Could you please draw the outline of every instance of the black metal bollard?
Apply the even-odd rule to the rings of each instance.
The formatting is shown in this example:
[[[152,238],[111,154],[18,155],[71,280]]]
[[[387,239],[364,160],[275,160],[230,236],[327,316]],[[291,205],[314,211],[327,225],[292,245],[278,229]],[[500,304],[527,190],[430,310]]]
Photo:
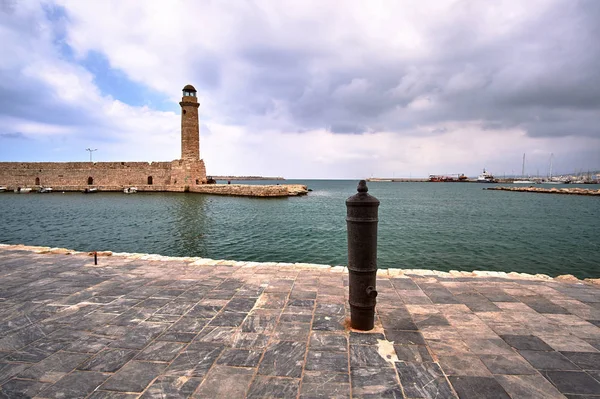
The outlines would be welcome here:
[[[94,251],[94,265],[97,265],[97,253],[98,252]]]
[[[379,200],[367,193],[368,189],[365,180],[361,180],[358,185],[357,193],[346,200],[347,213],[348,251],[349,287],[349,302],[351,310],[351,327],[356,329],[366,331],[374,328],[374,314],[377,293],[376,288],[377,260],[377,232]]]

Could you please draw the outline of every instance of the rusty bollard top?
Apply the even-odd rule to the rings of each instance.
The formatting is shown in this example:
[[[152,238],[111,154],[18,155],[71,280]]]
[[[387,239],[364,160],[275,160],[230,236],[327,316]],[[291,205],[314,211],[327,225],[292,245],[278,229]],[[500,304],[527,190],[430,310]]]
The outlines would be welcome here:
[[[348,208],[347,220],[351,219],[357,216],[362,219],[366,216],[369,218],[373,217],[377,218],[377,209],[380,203],[380,201],[375,197],[369,194],[368,193],[368,188],[365,180],[360,180],[357,187],[357,194],[350,197],[346,200],[346,204]],[[355,206],[362,207],[374,207],[375,214],[370,216],[370,217],[364,214],[365,210],[361,210],[359,215],[355,214],[355,212],[351,208]]]

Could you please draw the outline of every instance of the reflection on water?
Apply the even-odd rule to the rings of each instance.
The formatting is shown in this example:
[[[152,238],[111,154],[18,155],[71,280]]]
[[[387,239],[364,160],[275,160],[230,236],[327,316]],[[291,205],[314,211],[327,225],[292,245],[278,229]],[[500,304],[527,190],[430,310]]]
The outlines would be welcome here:
[[[175,256],[199,256],[220,259],[346,264],[346,246],[345,199],[356,192],[356,181],[302,181],[315,191],[304,197],[269,199],[209,196],[187,193],[140,193],[128,196],[121,193],[24,195],[0,193],[0,242],[65,247],[84,251],[95,250],[153,253]],[[555,275],[569,273],[582,277],[600,277],[600,268],[597,256],[600,246],[597,236],[600,229],[600,205],[599,198],[486,191],[478,184],[369,182],[369,192],[380,199],[378,267],[422,268],[444,270],[502,270]]]

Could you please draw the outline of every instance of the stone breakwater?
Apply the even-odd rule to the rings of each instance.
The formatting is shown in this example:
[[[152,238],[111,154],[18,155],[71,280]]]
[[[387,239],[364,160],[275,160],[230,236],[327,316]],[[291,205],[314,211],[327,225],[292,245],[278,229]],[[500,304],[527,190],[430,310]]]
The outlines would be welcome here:
[[[101,253],[96,266],[89,254],[64,249],[0,245],[0,396],[47,398],[152,398],[157,397],[230,398],[557,398],[596,397],[600,392],[600,287],[579,281],[552,279],[546,276],[443,274],[429,271],[389,270],[379,274],[375,329],[361,333],[348,328],[348,274],[343,266],[241,262],[193,258],[167,258],[154,255]]]
[[[553,194],[576,195],[600,196],[600,189],[596,190],[591,189],[575,188],[563,188],[559,189],[555,188],[529,187],[493,187],[483,188],[486,190],[491,190],[510,191],[521,192],[544,193]]]
[[[189,192],[205,194],[253,197],[283,197],[307,195],[308,189],[306,185],[292,184],[270,185],[221,184],[204,184],[200,185],[185,186],[181,185],[134,185],[139,192]],[[124,188],[130,186],[114,185],[94,185],[90,186],[86,185],[56,185],[52,187],[54,192],[80,192],[91,187],[97,188],[99,192],[122,192]],[[8,186],[8,189],[12,191],[17,187]]]

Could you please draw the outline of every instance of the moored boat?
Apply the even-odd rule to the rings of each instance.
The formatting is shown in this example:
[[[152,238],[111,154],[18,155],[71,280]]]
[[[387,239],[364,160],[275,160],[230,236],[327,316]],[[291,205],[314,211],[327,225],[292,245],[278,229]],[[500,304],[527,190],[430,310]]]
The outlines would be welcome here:
[[[138,193],[137,192],[137,187],[127,187],[122,191],[126,194]]]
[[[83,193],[94,193],[98,192],[98,189],[96,188],[87,188],[83,190]]]
[[[483,173],[479,175],[476,181],[479,183],[496,183],[497,181],[492,174],[491,174],[485,170],[485,167],[483,170]]]
[[[7,190],[7,187],[5,186],[0,186],[0,192],[3,192]]]
[[[28,193],[32,191],[32,188],[26,188],[18,187],[13,191],[16,193]]]
[[[52,193],[52,191],[53,191],[51,187],[40,187],[39,192],[40,193]]]

